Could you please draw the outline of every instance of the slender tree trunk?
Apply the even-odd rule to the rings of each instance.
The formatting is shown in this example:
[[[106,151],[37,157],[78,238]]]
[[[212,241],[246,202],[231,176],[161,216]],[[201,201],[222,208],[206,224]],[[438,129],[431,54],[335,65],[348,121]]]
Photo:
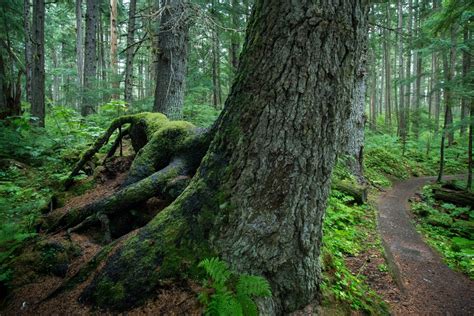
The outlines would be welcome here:
[[[386,28],[383,31],[384,34],[383,43],[385,70],[385,122],[386,126],[391,126],[392,116],[391,110],[392,106],[391,96],[392,92],[391,81],[392,81],[391,74],[390,51],[390,35]],[[391,19],[390,15],[389,2],[386,6],[386,12],[387,19],[386,21],[388,29],[391,27]]]
[[[53,98],[52,99],[54,103],[58,104],[60,97],[60,78],[58,73],[59,69],[58,57],[58,53],[56,48],[51,49],[51,57],[53,65],[53,76],[52,89],[53,93],[52,94]]]
[[[373,50],[371,55],[372,61],[372,66],[370,95],[370,127],[371,129],[375,129],[376,125],[376,109],[377,89],[377,84],[376,86],[377,78],[376,64],[375,60],[376,60],[374,51]]]
[[[126,103],[130,106],[132,105],[133,95],[133,62],[135,50],[136,48],[131,46],[134,42],[135,24],[136,4],[136,0],[130,0],[129,7],[129,15],[127,35],[127,43],[126,58],[125,81],[125,91],[124,98]]]
[[[154,111],[163,113],[171,119],[178,119],[182,118],[183,112],[184,97],[188,47],[189,37],[188,33],[190,18],[187,6],[188,6],[187,0],[165,0],[163,4],[163,8],[158,39],[157,74],[157,80],[155,94]]]
[[[452,113],[451,106],[452,108],[452,93],[450,84],[451,84],[454,77],[455,66],[456,58],[456,33],[455,28],[453,25],[450,30],[451,34],[451,47],[449,51],[449,62],[448,60],[448,56],[444,55],[443,58],[443,62],[445,77],[444,97],[445,101],[445,107],[444,124],[441,141],[440,156],[440,164],[437,182],[441,182],[443,175],[445,162],[444,160],[445,142],[446,136],[448,139],[448,146],[452,145],[454,139],[453,132],[451,128],[453,122]]]
[[[439,58],[437,52],[433,53],[434,62],[433,67],[433,77],[432,77],[434,89],[434,108],[435,114],[434,112],[435,122],[435,133],[438,133],[439,129],[440,122],[441,106],[441,92],[439,86]]]
[[[231,18],[232,26],[234,30],[231,34],[230,59],[233,73],[235,74],[238,68],[240,45],[240,34],[236,31],[240,29],[240,12],[237,10],[240,10],[240,2],[237,0],[231,0],[231,8],[232,6]]]
[[[33,61],[31,87],[31,112],[32,116],[36,117],[38,126],[43,127],[45,126],[45,75],[44,36],[45,4],[43,0],[33,0],[33,21],[32,25],[33,41]]]
[[[404,105],[405,111],[405,120],[406,136],[408,136],[410,132],[411,113],[412,109],[411,101],[412,89],[411,79],[412,75],[412,56],[413,58],[412,50],[413,38],[412,40],[413,24],[413,0],[408,0],[408,12],[407,31],[408,42],[406,46],[406,66],[405,70],[406,72],[405,79],[407,83],[405,85],[405,101]]]
[[[406,138],[407,135],[406,122],[405,98],[404,85],[402,82],[404,78],[403,45],[403,38],[399,33],[398,38],[398,60],[399,58],[398,68],[399,102],[399,124],[398,133],[402,141],[403,149],[405,148]],[[402,1],[398,0],[398,28],[397,28],[400,33],[403,31],[403,12]]]
[[[462,55],[462,69],[463,85],[468,86],[468,75],[470,71],[471,67],[471,57],[470,52],[465,48]],[[462,98],[461,113],[461,119],[462,123],[460,129],[460,136],[463,137],[467,126],[463,124],[469,116],[470,110],[470,101],[468,97]],[[466,46],[469,41],[469,31],[466,26],[463,33],[463,39]],[[469,126],[469,124],[466,125]]]
[[[77,77],[76,81],[77,87],[77,91],[82,91],[83,89],[84,62],[84,48],[83,50],[84,41],[82,25],[82,0],[76,0],[75,12],[76,14],[76,59]],[[79,109],[80,105],[80,98],[76,98],[76,108]]]
[[[429,79],[429,91],[427,95],[428,107],[428,121],[432,123],[433,108],[434,88],[434,63],[435,55],[436,54],[432,53],[431,60],[431,67],[430,71],[431,71]]]
[[[443,54],[443,63],[445,79],[444,95],[445,111],[446,112],[445,119],[447,120],[444,125],[444,133],[447,133],[448,141],[448,146],[452,145],[454,141],[454,131],[452,130],[453,120],[452,108],[453,106],[453,98],[452,87],[451,87],[455,72],[456,56],[456,44],[457,36],[456,31],[454,26],[452,26],[450,32],[451,46],[449,52],[449,56]]]
[[[112,74],[112,99],[119,99],[119,92],[118,94],[119,86],[118,65],[117,46],[118,48],[117,25],[117,0],[110,0],[110,55]]]
[[[98,29],[99,36],[98,49],[99,54],[98,59],[98,65],[101,71],[99,77],[101,80],[100,86],[101,86],[103,91],[101,96],[102,102],[106,103],[110,101],[110,94],[108,91],[109,86],[108,85],[108,78],[109,80],[106,58],[106,51],[105,47],[107,43],[108,39],[108,31],[104,30],[104,26],[102,14],[99,14]]]
[[[97,64],[96,55],[96,35],[97,25],[98,5],[97,1],[91,0],[87,0],[87,4],[85,30],[85,44],[84,67],[84,73],[83,78],[84,82],[83,97],[81,107],[81,114],[84,116],[91,114],[95,111],[95,98],[93,94],[95,90],[95,84]]]
[[[218,31],[215,27],[212,31],[212,71],[213,93],[213,105],[216,109],[220,109],[222,101],[221,96],[220,69],[220,43]],[[215,0],[213,0],[212,3],[211,14],[214,19],[218,18],[215,6]]]
[[[421,121],[420,119],[421,115],[421,105],[420,107],[421,99],[421,95],[422,73],[422,57],[421,53],[417,50],[414,54],[415,68],[416,73],[415,86],[415,91],[413,101],[414,108],[413,115],[413,129],[415,140],[419,138],[420,127]],[[421,24],[421,17],[419,5],[419,1],[417,0],[415,2],[415,7],[416,11],[413,15],[415,18],[415,37],[417,38],[419,35]],[[418,44],[415,48],[420,48]]]
[[[470,110],[470,120],[469,129],[468,150],[468,171],[467,188],[468,190],[472,190],[472,170],[474,166],[473,157],[473,140],[474,118],[474,103],[471,99]]]
[[[30,4],[30,0],[24,0],[23,10],[24,14],[23,18],[24,18],[25,47],[25,86],[26,98],[27,102],[32,103],[31,92],[32,60],[32,49],[31,34],[32,36],[31,29],[31,22],[30,11],[31,13]]]
[[[223,111],[214,127],[211,145],[197,173],[182,195],[144,227],[113,247],[109,247],[92,261],[100,264],[81,296],[82,301],[122,310],[143,301],[171,276],[176,279],[195,277],[196,263],[204,257],[218,255],[239,272],[265,276],[270,283],[273,297],[259,302],[260,315],[285,315],[315,300],[322,282],[320,256],[323,219],[330,187],[332,169],[338,152],[344,149],[345,128],[353,103],[357,71],[367,32],[365,19],[366,11],[358,0],[341,2],[323,1],[319,3],[259,0],[255,4],[239,66],[239,72]],[[110,283],[117,291],[108,291]]]

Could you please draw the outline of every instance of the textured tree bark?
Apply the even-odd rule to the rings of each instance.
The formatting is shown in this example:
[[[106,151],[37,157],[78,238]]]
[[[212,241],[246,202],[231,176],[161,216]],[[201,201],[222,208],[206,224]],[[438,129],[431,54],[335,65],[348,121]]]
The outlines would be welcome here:
[[[84,71],[83,80],[83,86],[81,110],[81,114],[84,116],[91,114],[95,111],[94,96],[92,95],[94,91],[97,65],[96,56],[96,35],[97,25],[98,5],[97,1],[91,0],[87,0],[86,20],[85,37]]]
[[[128,105],[131,106],[133,97],[133,61],[135,52],[135,48],[132,45],[134,41],[135,25],[136,4],[136,0],[131,0],[129,4],[129,15],[127,35],[127,45],[126,58],[125,81],[125,89],[124,98]],[[141,70],[141,63],[139,68]]]
[[[261,0],[256,2],[249,26],[237,76],[223,111],[212,129],[213,140],[189,186],[172,204],[157,215],[150,223],[113,248],[107,248],[91,265],[99,267],[93,279],[81,295],[81,300],[101,306],[125,309],[141,302],[160,285],[162,280],[192,278],[200,274],[195,265],[204,257],[218,255],[230,263],[237,271],[265,276],[271,284],[273,297],[259,303],[261,314],[270,315],[287,313],[306,305],[317,296],[321,279],[319,259],[323,218],[330,187],[332,169],[338,152],[343,151],[344,135],[354,99],[355,84],[366,35],[366,10],[361,1],[311,1]],[[71,282],[84,279],[81,271]],[[100,266],[95,264],[104,259],[104,253],[109,255]]]
[[[30,27],[31,22],[30,11],[31,13],[30,6],[30,0],[24,0],[23,11],[24,24],[25,40],[25,84],[26,100],[31,104],[31,83],[32,69],[31,71],[32,63],[32,58],[31,25]]]
[[[33,21],[32,25],[33,41],[33,65],[32,69],[31,94],[31,115],[37,118],[36,124],[41,127],[44,127],[45,113],[45,73],[44,67],[45,63],[44,48],[44,29],[45,7],[44,0],[33,0]]]
[[[82,91],[83,87],[84,63],[84,44],[82,16],[82,0],[76,0],[75,12],[76,18],[76,59],[77,77],[76,79],[77,91]],[[76,108],[79,109],[80,107],[80,98],[76,98]]]
[[[186,0],[163,0],[163,10],[158,37],[157,73],[154,108],[154,112],[161,112],[171,119],[178,119],[182,118],[183,110],[188,47],[189,39],[188,29],[189,29],[190,18],[187,7],[189,5]]]

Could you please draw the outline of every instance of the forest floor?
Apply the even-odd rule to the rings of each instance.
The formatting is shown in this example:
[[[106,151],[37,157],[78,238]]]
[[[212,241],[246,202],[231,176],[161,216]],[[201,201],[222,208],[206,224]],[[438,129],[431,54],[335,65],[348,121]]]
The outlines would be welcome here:
[[[401,290],[401,298],[399,302],[390,302],[392,312],[398,315],[474,315],[474,282],[464,275],[449,268],[443,261],[439,254],[427,245],[412,223],[408,202],[423,185],[436,179],[433,177],[412,178],[402,182],[395,183],[392,189],[382,194],[378,199],[379,221],[379,228],[389,264],[396,280]]]
[[[474,311],[474,298],[468,294],[474,291],[474,282],[447,267],[439,256],[425,243],[412,225],[408,209],[408,199],[413,196],[419,187],[433,178],[413,178],[395,184],[392,189],[381,194],[378,200],[379,218],[379,226],[389,263],[396,272],[393,279],[389,273],[380,269],[386,262],[380,250],[375,247],[369,248],[355,256],[347,256],[345,262],[354,275],[364,275],[366,281],[372,289],[390,305],[391,312],[397,315],[444,314],[467,315]],[[50,274],[37,279],[32,283],[26,282],[15,290],[2,313],[7,315],[56,314],[86,315],[93,313],[104,313],[104,311],[94,311],[88,306],[78,303],[77,298],[82,288],[62,294],[50,300],[45,300],[52,291],[63,283],[64,278]],[[200,315],[203,311],[197,300],[197,295],[201,289],[198,284],[171,284],[168,288],[162,289],[142,306],[129,311],[128,315],[158,314],[167,315]],[[92,189],[79,196],[69,199],[65,205],[53,212],[65,212],[69,209],[93,202],[115,192],[120,186],[125,176],[131,160],[124,157],[116,157],[114,164],[110,165],[96,175],[97,185]],[[80,255],[73,260],[67,271],[66,278],[71,277],[102,248],[101,241],[100,226],[77,233],[73,233],[70,237],[74,244],[80,247]],[[49,243],[66,243],[69,237],[62,231],[47,237]],[[341,311],[330,306],[317,312],[323,315],[336,315]],[[316,307],[309,304],[305,309],[298,311],[293,315],[312,315]],[[378,232],[374,229],[367,237],[367,242],[373,244],[378,237]],[[24,280],[28,279],[29,275],[25,270]],[[349,312],[354,315],[359,313]]]
[[[93,314],[110,315],[114,314],[104,310],[94,311],[91,307],[78,302],[78,298],[84,287],[80,286],[72,291],[68,291],[51,299],[47,297],[57,288],[63,284],[64,280],[72,277],[102,249],[101,239],[102,235],[100,226],[73,233],[68,237],[64,230],[44,237],[49,244],[56,244],[60,245],[72,241],[74,245],[80,248],[80,255],[74,258],[67,270],[66,278],[49,274],[36,279],[32,282],[28,281],[30,274],[25,272],[24,277],[15,282],[25,284],[15,289],[0,315],[88,315]],[[200,287],[196,284],[174,284],[159,290],[154,297],[141,306],[128,311],[126,315],[202,315],[202,308],[197,300]],[[69,199],[63,207],[53,210],[56,213],[66,213],[70,208],[79,207],[97,201],[116,192],[124,180],[131,162],[130,157],[115,157],[114,162],[95,176],[97,183],[94,188],[78,196]]]

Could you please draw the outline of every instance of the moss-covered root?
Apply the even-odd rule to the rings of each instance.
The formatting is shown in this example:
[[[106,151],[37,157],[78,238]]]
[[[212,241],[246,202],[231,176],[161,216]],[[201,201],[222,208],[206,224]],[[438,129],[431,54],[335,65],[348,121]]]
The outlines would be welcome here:
[[[195,171],[191,169],[186,159],[179,157],[172,160],[170,164],[161,170],[136,183],[124,188],[110,196],[103,199],[80,208],[72,209],[58,219],[51,215],[45,218],[44,222],[46,231],[54,232],[64,228],[71,228],[80,224],[84,221],[93,222],[98,219],[103,214],[107,215],[127,210],[135,205],[145,201],[154,196],[160,196],[166,199],[174,200],[184,189],[184,187],[177,186],[174,180],[179,177],[186,176]]]
[[[118,128],[125,124],[134,122],[132,116],[124,116],[114,120],[104,134],[98,138],[90,148],[83,154],[81,158],[75,166],[72,171],[65,183],[65,187],[68,188],[72,185],[73,181],[73,177],[77,175],[87,162],[100,150],[103,145],[107,143],[110,137],[114,132]]]
[[[134,143],[134,149],[138,151],[142,147],[136,147],[142,142],[147,143],[155,132],[164,125],[170,121],[163,114],[157,113],[139,113],[141,114],[123,116],[113,120],[106,132],[96,140],[92,146],[84,153],[78,163],[76,164],[68,178],[65,182],[65,187],[68,188],[73,184],[73,177],[77,175],[84,166],[107,142],[116,129],[120,128],[126,124],[131,124],[130,133],[132,137],[132,143]],[[133,139],[133,137],[142,138],[140,141]]]
[[[125,128],[127,129],[122,130],[121,126],[119,129],[119,133],[113,143],[104,160],[104,163],[106,159],[112,157],[120,146],[121,146],[122,142],[122,139],[130,133],[130,128]],[[122,153],[122,148],[120,153],[121,155]]]
[[[139,150],[133,162],[126,179],[122,185],[123,188],[148,176],[167,165],[172,157],[176,155],[178,151],[182,148],[187,138],[192,137],[196,134],[194,125],[184,121],[168,121],[154,133],[152,137],[144,147]]]
[[[135,235],[127,239],[110,255],[80,296],[82,302],[113,310],[125,310],[141,303],[154,293],[157,288],[168,280],[194,279],[201,276],[196,264],[203,258],[216,255],[209,244],[209,234],[213,227],[216,208],[210,206],[212,199],[211,193],[204,192],[194,182],[177,200],[161,212]]]

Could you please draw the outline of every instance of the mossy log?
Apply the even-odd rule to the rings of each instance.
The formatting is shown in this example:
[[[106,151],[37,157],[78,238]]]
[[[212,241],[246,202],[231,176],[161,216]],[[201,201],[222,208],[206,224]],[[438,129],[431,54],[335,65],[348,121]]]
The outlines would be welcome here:
[[[367,189],[365,186],[357,184],[351,181],[343,180],[334,180],[332,184],[332,189],[339,191],[353,198],[355,203],[360,204],[358,205],[363,204],[367,202]]]
[[[433,189],[434,198],[439,201],[453,204],[459,206],[467,206],[474,207],[474,194],[470,192],[464,190],[462,191],[445,188]]]

